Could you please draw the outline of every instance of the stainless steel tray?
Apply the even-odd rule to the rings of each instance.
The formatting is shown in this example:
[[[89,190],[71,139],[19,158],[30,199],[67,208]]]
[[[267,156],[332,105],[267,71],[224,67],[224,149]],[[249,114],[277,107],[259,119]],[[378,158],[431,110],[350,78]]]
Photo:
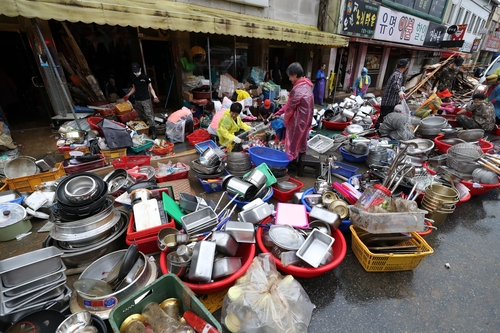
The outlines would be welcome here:
[[[65,276],[64,279],[40,291],[26,295],[4,303],[0,303],[0,316],[3,316],[9,313],[19,309],[30,303],[38,303],[49,300],[58,296],[64,291],[66,280]]]
[[[205,207],[205,208],[183,216],[181,217],[181,221],[185,229],[188,234],[198,233],[211,230],[218,224],[217,215],[211,207]]]
[[[63,252],[55,247],[49,247],[27,253],[0,261],[0,275],[2,282],[5,287],[14,287],[22,284],[26,282],[36,280],[41,276],[59,270],[62,266],[61,256],[63,255]]]
[[[233,274],[237,271],[242,267],[241,258],[237,257],[226,257],[215,260],[212,272],[212,279],[216,279],[228,276]]]
[[[215,255],[216,247],[216,243],[209,241],[199,241],[195,246],[193,250],[193,254],[189,271],[188,276],[189,280],[203,282],[210,282],[212,277],[212,273]]]
[[[216,241],[216,250],[220,253],[222,253],[226,255],[233,256],[235,255],[238,249],[239,244],[236,241],[233,236],[226,232],[214,232],[212,235],[212,241]]]
[[[238,218],[240,220],[244,222],[249,222],[255,224],[259,223],[260,221],[269,216],[273,213],[273,209],[274,209],[273,205],[270,205],[266,203],[263,203],[259,205],[250,209],[244,210],[239,213]]]
[[[228,221],[225,225],[225,231],[233,236],[238,243],[255,243],[255,235],[254,224],[247,222],[242,222]]]
[[[60,270],[53,273],[50,273],[46,275],[42,276],[36,280],[29,282],[23,284],[19,286],[7,288],[0,287],[0,301],[6,298],[19,296],[19,295],[27,293],[44,288],[48,285],[57,281],[64,275],[64,271],[66,270],[66,266],[63,264]]]
[[[296,254],[299,258],[313,267],[316,268],[320,265],[324,257],[328,252],[335,240],[334,238],[330,236],[323,233],[316,229],[314,229],[301,246],[297,251]]]
[[[332,230],[337,229],[341,222],[340,216],[336,213],[320,207],[313,206],[309,214],[311,220],[315,220],[315,219],[323,221],[329,224]]]

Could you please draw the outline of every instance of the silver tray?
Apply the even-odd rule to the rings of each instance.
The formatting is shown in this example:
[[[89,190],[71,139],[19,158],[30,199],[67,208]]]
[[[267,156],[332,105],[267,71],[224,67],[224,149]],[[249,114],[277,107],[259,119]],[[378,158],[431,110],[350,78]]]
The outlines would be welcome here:
[[[201,241],[196,243],[193,250],[193,255],[191,259],[191,264],[189,270],[188,276],[187,276],[189,280],[201,282],[210,282],[212,277],[212,273],[215,255],[216,247],[216,243],[209,241]]]
[[[26,293],[41,289],[41,288],[51,284],[60,279],[67,267],[63,264],[60,270],[40,277],[36,280],[29,282],[23,284],[15,287],[6,288],[0,287],[0,302],[5,297],[15,297],[20,295]]]
[[[55,247],[49,247],[27,253],[0,261],[0,276],[4,287],[14,287],[22,284],[26,282],[38,279],[40,276],[57,271],[62,267],[61,257],[63,252]]]
[[[298,258],[299,258],[313,267],[316,268],[320,265],[324,257],[328,252],[335,240],[334,238],[330,236],[323,233],[317,229],[314,229],[309,235],[305,241],[297,251],[296,254]]]

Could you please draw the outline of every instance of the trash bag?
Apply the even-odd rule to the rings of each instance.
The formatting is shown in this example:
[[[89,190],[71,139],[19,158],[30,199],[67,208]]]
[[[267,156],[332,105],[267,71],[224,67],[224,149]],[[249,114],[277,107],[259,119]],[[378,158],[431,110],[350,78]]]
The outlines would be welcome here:
[[[252,332],[263,331],[268,332],[298,333],[307,332],[313,309],[315,308],[299,282],[290,275],[284,277],[276,270],[276,266],[269,253],[263,253],[256,257],[243,277],[237,280],[235,286],[231,287],[225,297],[222,312],[222,323],[232,332]]]
[[[186,120],[183,118],[181,119],[175,123],[169,122],[167,120],[166,127],[166,136],[170,142],[174,143],[183,142],[185,141],[185,124]]]

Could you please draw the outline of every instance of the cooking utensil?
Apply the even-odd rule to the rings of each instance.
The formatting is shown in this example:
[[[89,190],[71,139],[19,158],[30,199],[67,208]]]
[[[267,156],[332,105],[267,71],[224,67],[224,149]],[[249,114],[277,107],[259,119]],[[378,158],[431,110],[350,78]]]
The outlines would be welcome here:
[[[314,229],[297,251],[296,255],[301,259],[313,267],[317,268],[333,244],[335,239],[329,235],[323,233],[317,229]]]
[[[41,310],[29,314],[25,316],[20,319],[5,332],[8,333],[19,333],[23,332],[32,333],[44,333],[55,332],[60,324],[66,319],[64,315],[60,312],[55,310]]]
[[[238,243],[255,243],[255,228],[252,223],[244,222],[240,222],[228,221],[224,227],[226,232],[233,236]]]
[[[59,326],[55,332],[58,333],[72,333],[76,332],[85,327],[91,325],[92,322],[91,313],[87,311],[81,311],[71,315],[64,320]]]
[[[39,169],[35,162],[34,158],[27,156],[20,156],[9,161],[5,164],[4,169],[4,173],[7,178],[11,179],[21,177],[30,176],[39,173]]]
[[[214,261],[212,272],[212,279],[216,279],[232,275],[240,269],[242,265],[241,258],[233,257],[224,257],[226,258],[221,258]]]
[[[227,232],[214,232],[212,235],[212,239],[216,244],[216,250],[219,252],[229,256],[234,256],[236,253],[238,249],[238,242]]]
[[[211,280],[215,254],[216,248],[215,242],[205,241],[201,241],[196,243],[193,249],[193,253],[189,270],[188,277],[191,281],[208,282]]]
[[[114,290],[115,290],[119,289],[119,285],[121,284],[123,280],[130,271],[140,256],[138,248],[136,244],[131,244],[133,245],[130,245],[123,257],[122,261],[117,278],[117,283],[113,289]]]

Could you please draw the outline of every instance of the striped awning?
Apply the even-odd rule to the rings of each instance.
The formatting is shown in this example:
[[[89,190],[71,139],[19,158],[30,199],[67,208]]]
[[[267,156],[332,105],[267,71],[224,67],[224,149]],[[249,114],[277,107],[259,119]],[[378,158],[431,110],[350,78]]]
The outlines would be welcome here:
[[[230,35],[293,42],[328,46],[333,47],[343,47],[348,45],[348,38],[336,34],[320,31],[316,27],[269,19],[217,9],[184,3],[164,0],[108,0],[101,2],[86,0],[1,0],[0,13],[12,17],[20,16],[28,18],[38,18],[46,20],[50,20],[91,23],[102,25],[117,25],[168,30]]]

